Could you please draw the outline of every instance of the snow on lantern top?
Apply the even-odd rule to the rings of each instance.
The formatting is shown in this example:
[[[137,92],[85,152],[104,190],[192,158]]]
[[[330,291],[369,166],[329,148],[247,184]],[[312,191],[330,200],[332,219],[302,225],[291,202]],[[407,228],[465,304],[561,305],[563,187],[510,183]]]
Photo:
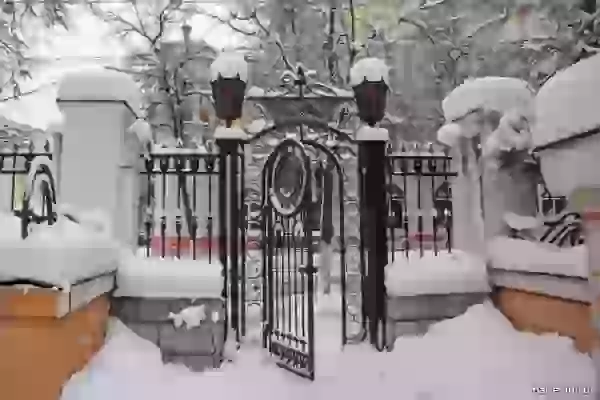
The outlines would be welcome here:
[[[382,81],[389,85],[389,68],[382,59],[372,58],[365,58],[358,61],[350,70],[350,85],[354,87],[359,85],[365,81],[370,82],[380,82]]]
[[[451,122],[464,117],[473,111],[480,109],[491,111],[497,111],[503,114],[513,110],[519,110],[522,115],[528,118],[532,116],[533,112],[533,104],[534,94],[527,82],[519,79],[506,77],[484,77],[468,80],[450,92],[442,102],[442,107],[446,121]]]
[[[215,81],[219,79],[219,77],[230,79],[238,78],[244,82],[248,82],[248,65],[242,54],[231,52],[221,53],[213,62],[210,67],[211,77],[211,81]]]
[[[357,62],[352,68],[350,74],[350,82],[352,86],[358,110],[358,115],[360,119],[368,125],[372,127],[384,118],[388,91],[389,91],[388,80],[388,75],[389,69],[382,60],[375,58],[366,58]]]
[[[128,74],[95,66],[82,69],[65,74],[60,81],[57,94],[57,99],[71,101],[83,100],[118,101],[125,101],[136,115],[141,111],[142,96],[137,84]]]
[[[532,134],[533,143],[535,147],[542,146],[580,134],[584,133],[600,126],[600,112],[597,104],[600,91],[600,54],[585,59],[559,72],[545,83],[538,92],[535,103],[535,110],[536,122]]]

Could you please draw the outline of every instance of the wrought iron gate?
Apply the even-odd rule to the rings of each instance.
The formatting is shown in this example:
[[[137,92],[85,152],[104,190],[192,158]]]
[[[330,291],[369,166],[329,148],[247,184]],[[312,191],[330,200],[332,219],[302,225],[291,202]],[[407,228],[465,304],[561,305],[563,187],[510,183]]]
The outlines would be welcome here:
[[[316,274],[319,268],[339,268],[341,278],[342,294],[340,309],[342,316],[342,343],[346,342],[345,312],[347,308],[345,294],[345,246],[343,234],[338,235],[336,258],[339,253],[339,263],[330,262],[326,266],[322,256],[317,258],[318,247],[323,240],[333,246],[332,231],[334,225],[343,233],[343,176],[342,169],[334,154],[326,147],[314,141],[306,140],[284,139],[268,156],[262,171],[262,195],[261,218],[263,265],[263,345],[277,360],[277,365],[301,376],[312,380],[315,376],[315,306]],[[331,208],[333,193],[332,177],[340,191],[338,195],[340,211],[340,222],[334,223],[332,212],[324,212],[324,208]],[[329,179],[321,179],[324,165],[328,167]],[[323,215],[328,215],[329,221],[324,220]]]

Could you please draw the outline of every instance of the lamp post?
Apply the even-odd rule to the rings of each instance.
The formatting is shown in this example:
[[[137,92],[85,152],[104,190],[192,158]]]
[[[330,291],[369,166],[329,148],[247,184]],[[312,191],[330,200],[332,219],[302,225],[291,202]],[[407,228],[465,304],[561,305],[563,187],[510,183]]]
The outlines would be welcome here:
[[[386,305],[385,268],[388,262],[387,231],[386,151],[389,135],[387,129],[375,126],[384,118],[389,88],[388,83],[388,68],[383,61],[375,58],[366,58],[357,62],[353,67],[350,74],[359,117],[364,124],[356,133],[356,139],[359,144],[358,166],[361,230],[361,240],[366,253],[366,265],[361,265],[361,272],[365,278],[363,288],[363,317],[368,321],[368,332],[372,345],[381,351],[386,347],[386,322],[387,316]]]
[[[242,247],[240,244],[246,241],[244,229],[238,229],[243,205],[243,194],[241,181],[244,175],[240,170],[243,160],[243,150],[247,135],[240,127],[232,127],[233,121],[241,117],[248,75],[248,66],[242,55],[234,53],[221,53],[210,66],[212,93],[217,117],[225,121],[225,125],[217,128],[214,135],[219,151],[219,220],[219,244],[220,260],[223,266],[224,285],[223,290],[223,298],[230,298],[226,302],[229,309],[225,332],[225,341],[230,330],[235,331],[235,337],[239,347],[241,337],[245,335],[245,290],[246,270],[238,253]]]

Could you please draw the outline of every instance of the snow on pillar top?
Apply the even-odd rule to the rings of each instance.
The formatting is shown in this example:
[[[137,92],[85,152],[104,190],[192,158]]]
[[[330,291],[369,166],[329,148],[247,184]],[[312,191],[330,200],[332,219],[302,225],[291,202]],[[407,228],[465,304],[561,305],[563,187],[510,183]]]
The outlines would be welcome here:
[[[535,112],[536,122],[532,134],[533,144],[537,147],[585,132],[600,126],[600,115],[597,104],[600,91],[600,54],[585,59],[559,72],[545,83],[539,90],[535,100]]]
[[[248,135],[245,131],[238,127],[228,127],[220,126],[216,128],[214,135],[213,134],[214,139],[229,139],[244,140],[248,139]]]
[[[350,85],[354,87],[359,85],[365,81],[372,82],[379,82],[383,80],[385,83],[389,85],[389,68],[383,60],[371,57],[362,59],[355,63],[350,72]]]
[[[389,140],[389,133],[387,129],[379,127],[371,127],[367,125],[363,125],[358,129],[356,133],[355,140],[361,142],[372,141],[370,142],[376,141],[385,142]]]
[[[485,77],[469,80],[457,87],[448,94],[441,104],[446,121],[451,122],[461,118],[473,111],[479,109],[499,111],[503,114],[512,110],[520,110],[524,115],[530,117],[533,113],[533,94],[527,82],[520,79],[505,77]]]
[[[518,126],[521,118],[531,122],[533,117],[534,99],[534,93],[527,82],[520,79],[505,77],[485,77],[468,80],[450,92],[442,102],[442,107],[446,123],[438,132],[438,141],[450,146],[456,145],[461,137],[473,137],[480,134],[476,121],[472,121],[469,116],[475,111],[480,110],[484,112],[497,112],[501,115],[500,127]],[[524,135],[517,143],[519,147],[527,147],[529,143],[529,135]],[[512,143],[505,143],[509,147],[515,147],[514,138],[505,135],[507,140]],[[498,142],[496,145],[501,147],[506,145]]]
[[[58,90],[57,97],[57,101],[91,101],[95,100],[102,101],[123,101],[127,103],[134,113],[138,113],[141,107],[141,93],[136,83],[128,74],[121,72],[107,69],[100,67],[94,67],[68,73],[61,79]]]
[[[230,78],[228,79],[239,77],[242,81],[247,82],[248,80],[248,65],[242,54],[233,52],[223,52],[213,62],[210,67],[211,77],[211,81],[216,81],[220,76],[223,78]]]

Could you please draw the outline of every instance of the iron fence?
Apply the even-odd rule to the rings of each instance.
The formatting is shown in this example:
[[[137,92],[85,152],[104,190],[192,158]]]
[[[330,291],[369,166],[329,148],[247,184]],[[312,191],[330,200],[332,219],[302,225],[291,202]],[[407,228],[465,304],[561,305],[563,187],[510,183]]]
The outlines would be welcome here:
[[[157,149],[148,148],[146,153],[140,156],[141,167],[140,184],[141,193],[138,210],[139,232],[138,243],[145,257],[200,260],[221,264],[223,278],[222,297],[226,305],[225,341],[230,327],[234,331],[238,342],[244,334],[245,314],[241,299],[245,298],[245,281],[246,233],[243,209],[244,156],[241,140],[224,140],[219,142],[214,150],[166,149]]]
[[[40,224],[44,223],[53,224],[56,220],[56,184],[52,169],[47,162],[39,162],[43,159],[51,161],[54,155],[49,151],[49,142],[45,146],[44,151],[36,151],[32,142],[25,146],[15,143],[11,148],[0,151],[0,193],[9,193],[9,196],[0,195],[0,212],[6,212],[21,218],[21,236],[24,240],[28,236],[30,223]]]
[[[217,255],[219,243],[216,239],[220,206],[218,196],[219,173],[218,152],[181,153],[174,149],[169,151],[151,152],[143,156],[143,167],[141,171],[141,193],[138,212],[139,220],[141,224],[138,243],[146,257],[206,259],[211,263]]]
[[[388,167],[387,182],[388,202],[389,206],[388,229],[389,257],[392,262],[396,258],[396,253],[403,252],[406,256],[412,250],[418,250],[421,256],[427,251],[432,251],[436,255],[441,251],[452,251],[452,201],[451,178],[458,176],[451,168],[451,157],[446,151],[436,148],[432,145],[417,146],[410,150],[403,145],[399,151],[387,154]]]

